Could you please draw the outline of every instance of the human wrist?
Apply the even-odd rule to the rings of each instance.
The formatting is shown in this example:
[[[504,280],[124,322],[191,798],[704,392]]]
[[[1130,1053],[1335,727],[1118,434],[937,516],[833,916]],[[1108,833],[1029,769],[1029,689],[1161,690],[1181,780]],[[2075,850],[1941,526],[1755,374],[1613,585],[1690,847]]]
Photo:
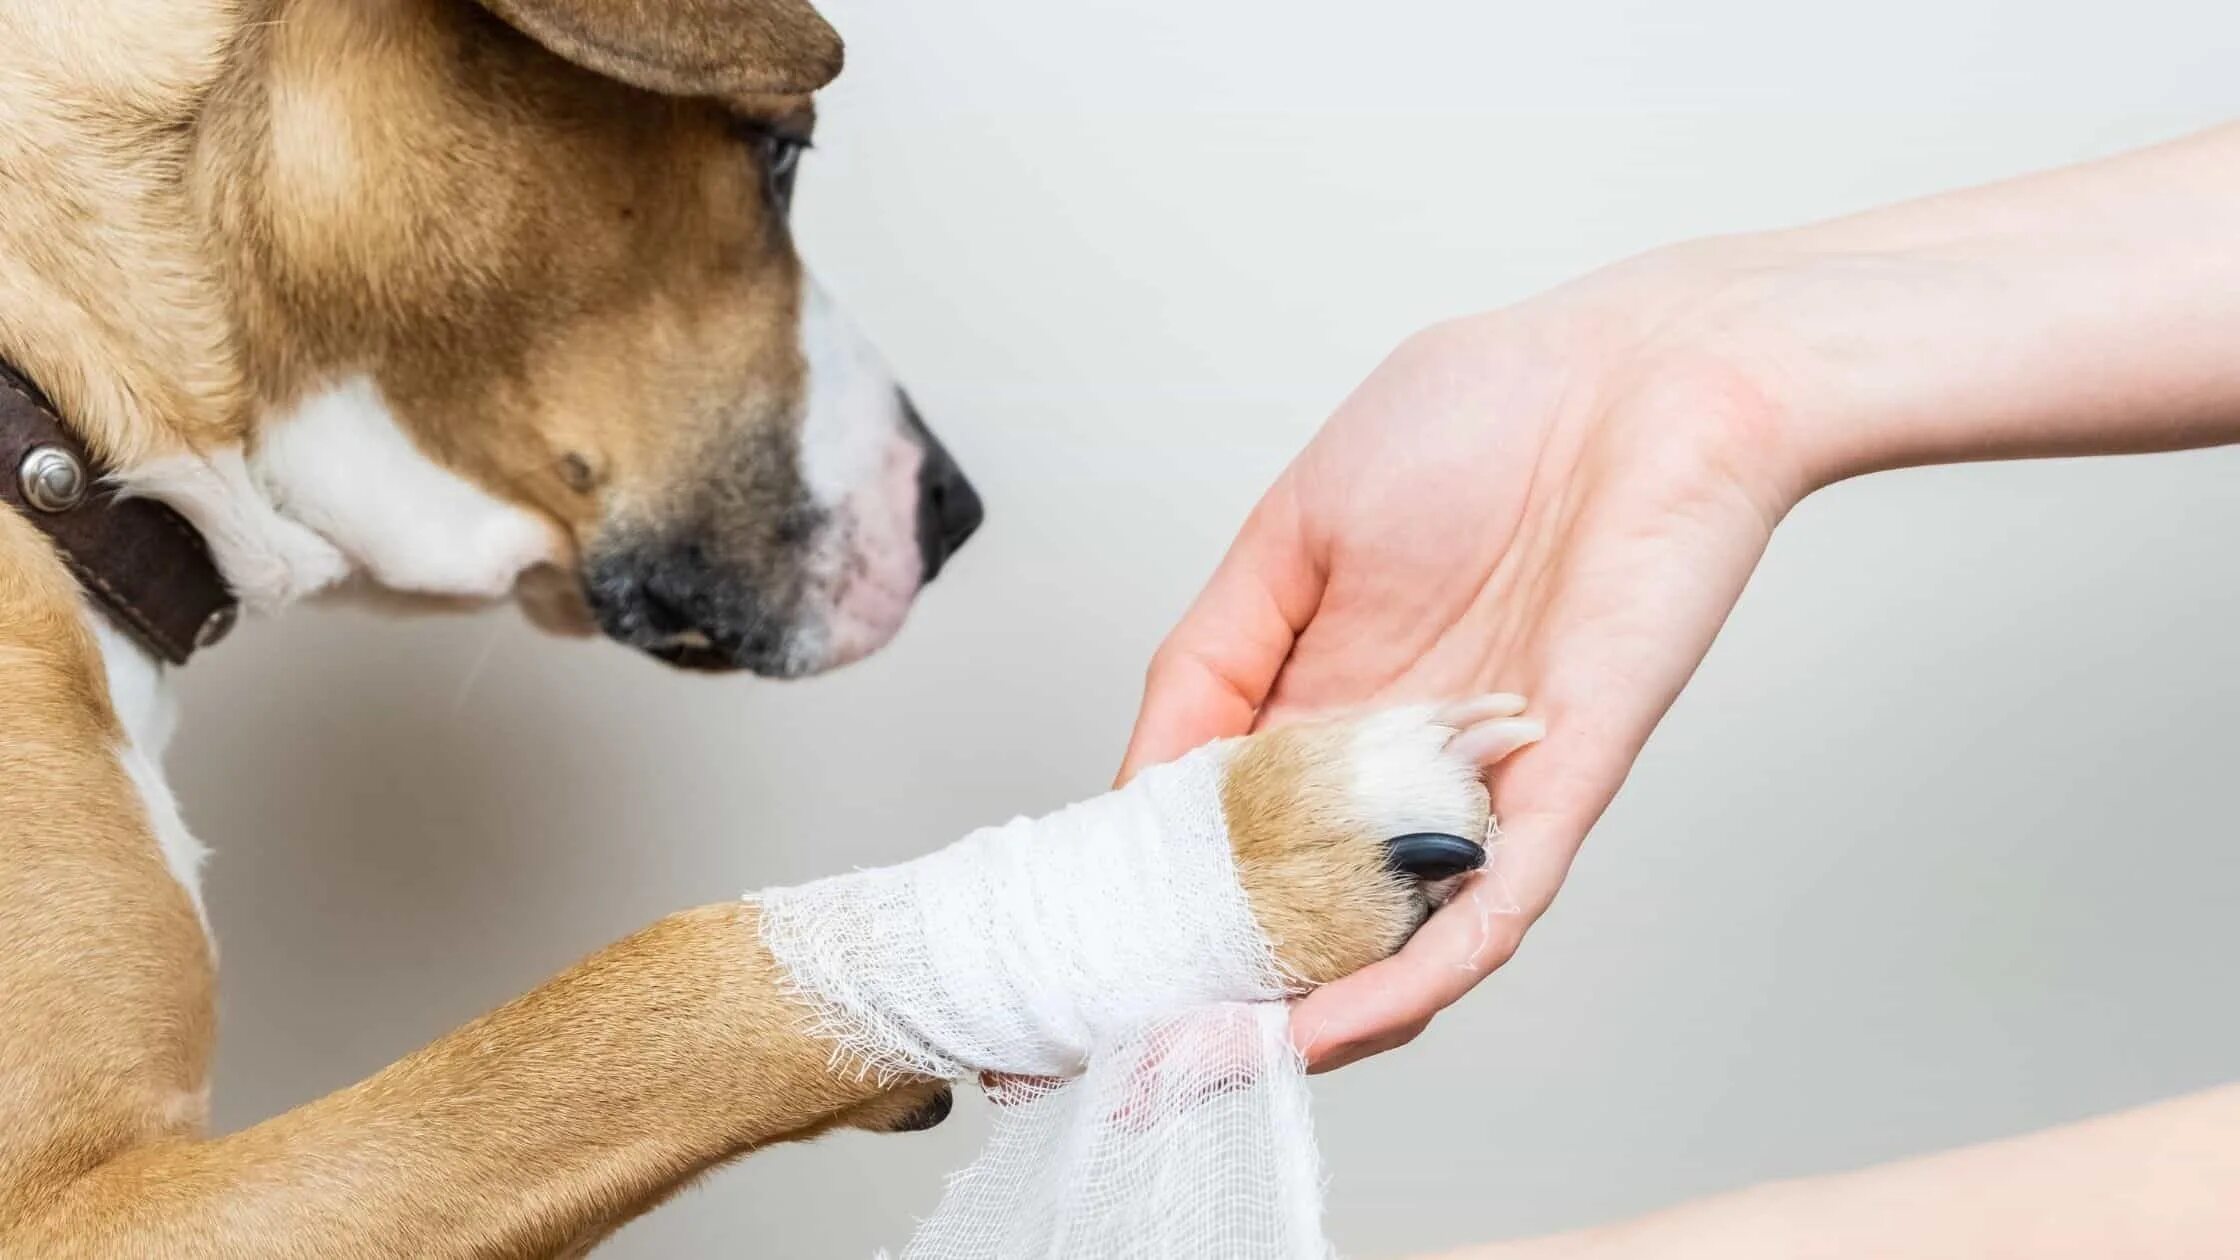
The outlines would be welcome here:
[[[1788,504],[1834,482],[1882,469],[1972,456],[1969,446],[1991,417],[1967,412],[1966,375],[1982,357],[1968,342],[2003,324],[1997,280],[1966,263],[1915,254],[1905,247],[1848,238],[1847,224],[1828,225],[1685,242],[1644,259],[1668,287],[1683,287],[1651,353],[1669,361],[1716,364],[1758,417],[1747,464],[1764,471]]]

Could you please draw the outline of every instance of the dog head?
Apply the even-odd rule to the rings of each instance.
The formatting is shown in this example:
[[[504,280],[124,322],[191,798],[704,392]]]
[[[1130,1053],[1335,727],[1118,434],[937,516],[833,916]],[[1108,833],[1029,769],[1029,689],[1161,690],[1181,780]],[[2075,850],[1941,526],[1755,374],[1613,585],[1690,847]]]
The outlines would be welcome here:
[[[890,639],[919,589],[980,524],[980,500],[871,348],[797,260],[788,223],[793,184],[813,125],[809,95],[839,71],[840,39],[803,0],[326,0],[283,4],[206,113],[198,183],[220,243],[260,415],[250,441],[249,473],[283,518],[316,534],[382,588],[412,594],[482,598],[529,589],[547,624],[578,622],[677,665],[793,677],[854,660]]]

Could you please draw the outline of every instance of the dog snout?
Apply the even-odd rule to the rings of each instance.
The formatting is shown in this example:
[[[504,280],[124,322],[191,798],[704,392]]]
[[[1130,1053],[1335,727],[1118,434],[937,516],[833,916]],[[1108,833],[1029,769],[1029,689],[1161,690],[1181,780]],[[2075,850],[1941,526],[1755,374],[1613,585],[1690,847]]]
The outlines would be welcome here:
[[[918,497],[916,531],[922,566],[922,581],[930,582],[984,522],[983,501],[953,457],[925,425],[914,407],[905,400],[904,404],[909,425],[925,448],[917,480]]]
[[[586,575],[586,599],[602,630],[610,637],[641,649],[673,665],[704,670],[746,669],[765,674],[787,674],[784,636],[734,579],[727,578],[699,545],[685,544],[627,549],[600,559]]]
[[[635,586],[636,618],[655,640],[666,640],[701,632],[705,614],[700,607],[705,581],[701,571],[704,567],[686,556],[651,565],[639,576]]]

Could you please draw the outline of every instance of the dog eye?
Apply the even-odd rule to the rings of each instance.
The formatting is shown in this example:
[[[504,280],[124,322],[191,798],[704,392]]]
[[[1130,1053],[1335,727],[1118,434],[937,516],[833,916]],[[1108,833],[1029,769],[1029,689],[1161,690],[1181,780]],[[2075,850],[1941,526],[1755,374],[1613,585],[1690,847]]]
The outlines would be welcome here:
[[[789,213],[797,169],[803,151],[812,146],[805,135],[777,130],[774,124],[752,118],[734,117],[728,122],[728,131],[734,140],[750,149],[759,167],[767,200],[781,217]]]
[[[761,141],[765,185],[768,196],[781,215],[789,213],[799,160],[807,145],[805,141],[767,134]]]

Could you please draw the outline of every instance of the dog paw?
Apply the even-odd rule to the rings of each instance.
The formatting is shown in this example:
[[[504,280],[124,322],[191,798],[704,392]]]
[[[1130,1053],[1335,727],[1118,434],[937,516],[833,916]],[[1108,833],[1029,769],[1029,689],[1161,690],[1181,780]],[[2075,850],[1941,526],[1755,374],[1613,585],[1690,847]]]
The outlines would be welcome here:
[[[1387,956],[1397,949],[1465,874],[1483,865],[1491,818],[1484,776],[1488,768],[1541,736],[1540,723],[1523,715],[1524,701],[1511,695],[1491,695],[1447,705],[1422,705],[1282,727],[1244,740],[1224,768],[1223,806],[1240,878],[1258,922],[1286,975],[1305,987],[1326,983]]]
[[[946,1081],[913,1081],[888,1088],[869,1101],[842,1112],[833,1122],[833,1126],[882,1133],[920,1132],[938,1126],[952,1113],[954,1098],[951,1083]]]

